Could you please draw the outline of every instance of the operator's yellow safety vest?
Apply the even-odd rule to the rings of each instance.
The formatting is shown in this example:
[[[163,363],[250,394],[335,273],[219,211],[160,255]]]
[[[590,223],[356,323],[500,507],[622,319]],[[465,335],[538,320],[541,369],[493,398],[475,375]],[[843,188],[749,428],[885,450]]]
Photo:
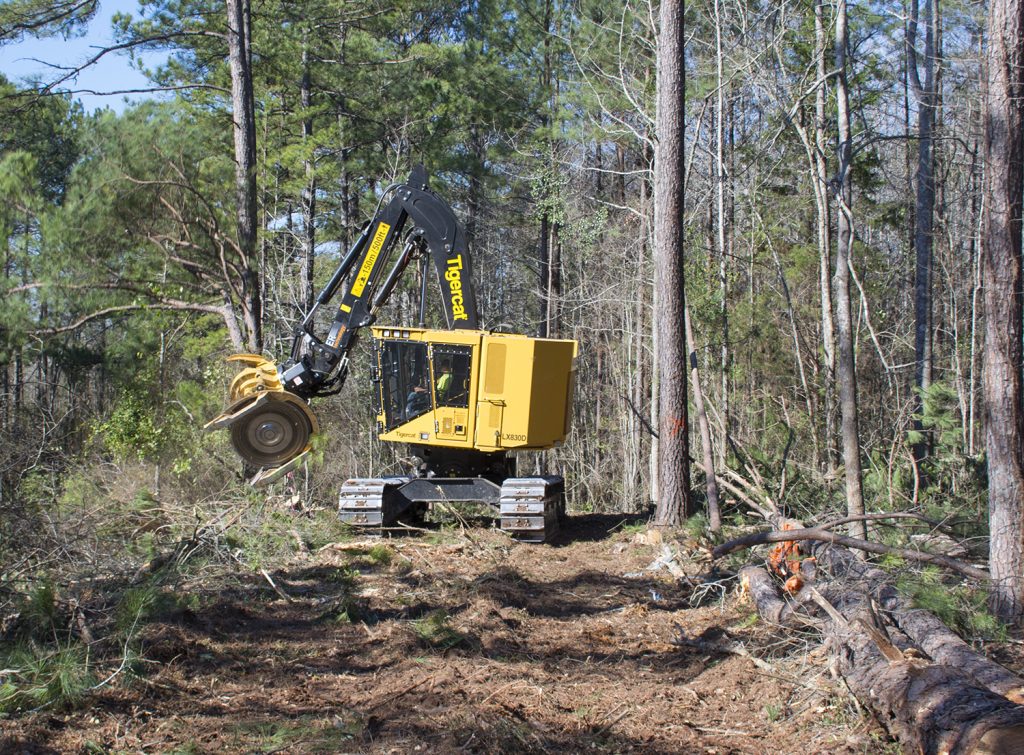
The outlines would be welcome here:
[[[443,398],[447,396],[451,383],[452,376],[451,373],[443,373],[437,382],[436,391],[439,398]]]

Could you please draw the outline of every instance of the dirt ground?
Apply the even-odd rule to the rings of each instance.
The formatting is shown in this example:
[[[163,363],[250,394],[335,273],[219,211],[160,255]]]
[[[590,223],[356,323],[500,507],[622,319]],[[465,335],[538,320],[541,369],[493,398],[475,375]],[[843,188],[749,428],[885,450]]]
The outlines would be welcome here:
[[[673,577],[666,569],[647,569],[662,554],[662,546],[647,544],[618,516],[574,516],[554,543],[540,546],[514,543],[497,530],[448,530],[384,539],[379,546],[365,540],[306,553],[293,562],[202,593],[195,609],[178,610],[146,626],[141,634],[142,673],[127,685],[120,680],[96,692],[85,707],[67,714],[45,711],[0,724],[0,752],[400,753],[429,752],[856,753],[900,752],[870,719],[859,715],[807,638],[783,637],[755,620],[751,607],[735,597],[734,582],[707,585]]]

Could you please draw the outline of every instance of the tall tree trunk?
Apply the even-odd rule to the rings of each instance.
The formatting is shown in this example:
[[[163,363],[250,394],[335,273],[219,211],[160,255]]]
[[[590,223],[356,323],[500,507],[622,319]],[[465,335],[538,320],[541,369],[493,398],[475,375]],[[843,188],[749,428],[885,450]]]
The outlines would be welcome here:
[[[560,317],[562,262],[561,222],[553,217],[550,221],[550,238],[548,244],[548,264],[546,286],[546,329],[548,336],[554,338],[559,336],[560,328]],[[560,107],[560,77],[554,65],[554,51],[549,49],[546,62],[549,92],[549,108],[551,125],[555,126],[555,119]],[[548,163],[553,171],[558,162],[559,141],[553,136],[554,130],[548,138]],[[558,18],[552,14],[547,39],[557,39],[559,35]],[[551,3],[553,12],[554,0]],[[561,193],[560,186],[557,192]],[[557,182],[552,183],[557,186]]]
[[[843,456],[848,514],[853,517],[864,513],[861,465],[860,461],[856,372],[850,292],[850,257],[853,241],[852,188],[852,141],[847,72],[847,53],[848,41],[846,0],[838,0],[835,31],[836,83],[838,129],[839,184],[836,198],[838,206],[838,231],[835,278],[836,308],[839,353],[838,378],[842,420]],[[851,522],[848,529],[853,537],[866,537],[865,522]]]
[[[316,192],[315,157],[312,143],[313,131],[311,83],[308,40],[303,43],[302,56],[302,73],[300,99],[303,111],[302,128],[303,140],[306,151],[304,165],[306,184],[302,193],[303,231],[303,242],[301,272],[301,299],[304,313],[308,313],[313,307],[314,295],[314,277],[316,222]]]
[[[1022,373],[1024,366],[1024,264],[1022,260],[1022,204],[1024,200],[1024,0],[992,0],[989,7],[985,126],[985,216],[982,255],[985,314],[985,344],[983,362],[983,378],[990,528],[991,603],[996,614],[1005,621],[1019,621],[1024,615],[1024,387]]]
[[[970,317],[969,360],[967,385],[968,397],[968,411],[965,420],[967,427],[967,455],[974,456],[976,452],[976,403],[978,379],[977,347],[981,289],[980,233],[982,220],[981,205],[982,179],[979,159],[981,148],[978,136],[980,129],[971,128],[974,135],[972,140],[969,189],[971,198],[970,211],[971,230],[969,248],[972,281],[971,286]]]
[[[538,336],[542,338],[548,337],[548,287],[550,276],[550,243],[551,237],[550,228],[551,224],[548,213],[546,210],[542,215],[540,221],[540,235],[538,251],[538,266],[541,295],[541,309],[538,327]]]
[[[835,469],[837,461],[835,438],[835,402],[836,338],[833,310],[831,275],[832,260],[831,239],[831,216],[827,193],[828,182],[826,148],[826,79],[827,75],[826,54],[827,40],[824,13],[824,0],[820,0],[814,5],[815,23],[815,54],[817,62],[818,85],[815,94],[814,155],[816,179],[816,220],[819,255],[819,277],[823,359],[825,376],[824,381],[826,453],[829,470]]]
[[[259,353],[263,346],[260,272],[256,260],[257,210],[255,114],[251,63],[250,0],[226,0],[228,19],[227,37],[231,87],[233,138],[235,158],[236,221],[243,276],[243,299],[241,303],[243,319],[246,324],[248,348]]]
[[[632,476],[627,478],[626,490],[632,494],[627,498],[627,511],[634,512],[642,509],[637,504],[650,502],[649,494],[645,497],[650,488],[644,484],[650,477],[643,472],[647,433],[639,431],[643,418],[640,413],[647,397],[644,393],[650,389],[648,353],[644,345],[644,338],[647,316],[649,310],[650,282],[647,272],[650,252],[648,241],[650,236],[649,231],[648,193],[645,189],[641,194],[640,215],[641,219],[641,249],[636,259],[634,285],[637,292],[632,309],[632,335],[629,347],[632,354],[629,391],[634,410],[630,412],[630,441],[632,445],[626,472]],[[641,183],[646,187],[649,181],[645,180]]]
[[[10,437],[12,427],[13,407],[13,397],[11,389],[11,366],[9,362],[5,361],[0,364],[0,368],[3,372],[2,393],[0,396],[0,432],[2,432],[8,437]]]
[[[658,475],[659,485],[655,523],[662,526],[676,525],[691,513],[688,428],[685,328],[679,326],[684,323],[684,271],[683,256],[685,71],[684,62],[684,3],[680,0],[663,0],[660,10],[657,50],[656,97],[656,142],[654,164],[655,309],[654,320],[657,330],[658,376],[660,406]]]
[[[703,465],[706,478],[706,491],[709,528],[713,532],[718,532],[721,528],[721,518],[718,485],[715,472],[710,427],[703,399],[703,394],[699,379],[697,351],[688,308],[684,301],[685,332],[689,357],[690,376],[701,441]]]
[[[561,280],[562,254],[561,227],[556,221],[551,227],[551,239],[549,245],[549,258],[547,288],[547,311],[546,316],[548,337],[557,338],[560,334],[560,308],[562,284]]]
[[[658,427],[660,421],[659,352],[659,336],[656,315],[659,310],[656,259],[657,253],[654,238],[654,136],[648,128],[642,151],[638,156],[637,163],[642,172],[643,178],[640,182],[640,204],[645,260],[650,257],[652,273],[649,290],[651,305],[651,337],[650,378],[648,382],[649,398],[648,417],[650,428]],[[659,495],[660,476],[659,472],[660,444],[656,434],[652,434],[650,441],[648,473],[650,501],[656,508]]]
[[[11,384],[11,356],[2,361],[3,377],[2,395],[0,395],[0,408],[2,408],[2,417],[0,417],[0,428],[4,433],[9,438],[16,410],[15,400],[16,396]],[[3,276],[5,288],[9,285],[13,266],[13,256],[10,244],[5,243],[4,253]],[[0,499],[2,499],[3,485],[3,478],[0,476]],[[14,346],[13,350],[15,355],[12,359],[17,360],[17,354],[21,350]],[[4,331],[0,331],[1,336]]]
[[[721,447],[723,465],[728,439],[732,432],[730,401],[730,348],[728,294],[728,249],[726,237],[731,231],[726,213],[726,188],[727,174],[725,158],[725,121],[723,61],[721,8],[719,0],[715,0],[714,7],[715,41],[716,46],[715,157],[716,246],[719,257],[719,309],[721,332],[720,357],[720,369],[721,389],[720,406],[725,437]]]
[[[550,312],[551,246],[553,221],[550,216],[551,195],[555,167],[552,162],[548,167],[549,180],[543,188],[544,209],[540,221],[540,234],[538,256],[539,283],[541,295],[541,309],[538,333],[539,337],[548,337],[550,324],[549,317]],[[541,86],[546,98],[541,115],[541,128],[545,131],[543,139],[550,157],[552,151],[550,129],[554,115],[552,90],[553,86],[553,56],[552,47],[553,33],[554,0],[545,0],[543,20],[543,64],[541,72]]]
[[[933,235],[935,198],[933,140],[933,131],[935,116],[935,15],[932,0],[924,0],[922,23],[925,27],[924,78],[922,82],[916,45],[919,16],[919,0],[911,0],[909,20],[907,26],[907,69],[915,96],[918,114],[918,125],[914,243],[915,255],[915,384],[918,390],[914,428],[919,433],[926,432],[921,420],[923,409],[923,392],[928,390],[932,381],[933,354],[932,323]],[[919,466],[926,457],[931,444],[923,437],[913,447],[913,455]]]
[[[479,215],[483,199],[483,185],[482,176],[486,168],[486,158],[487,152],[484,137],[480,134],[478,124],[474,123],[470,128],[470,146],[474,159],[469,168],[469,188],[467,200],[467,216],[465,227],[468,247],[475,251]]]
[[[347,251],[355,239],[354,226],[357,221],[353,211],[352,184],[349,166],[349,156],[352,148],[347,144],[348,131],[347,126],[347,99],[343,93],[339,93],[336,104],[338,136],[338,148],[337,152],[339,165],[338,207],[341,229],[342,248]],[[347,38],[348,24],[341,19],[337,39],[339,68],[345,69],[347,55]]]

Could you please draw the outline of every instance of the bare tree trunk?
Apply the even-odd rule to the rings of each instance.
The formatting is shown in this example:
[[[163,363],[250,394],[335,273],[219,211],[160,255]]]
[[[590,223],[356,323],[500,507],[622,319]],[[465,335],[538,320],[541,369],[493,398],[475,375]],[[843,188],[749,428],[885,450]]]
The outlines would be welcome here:
[[[0,394],[0,407],[2,407],[2,417],[0,417],[0,428],[8,438],[18,408],[15,402],[17,389],[12,390],[11,379],[11,361],[15,362],[14,372],[17,376],[17,362],[20,348],[14,348],[13,359],[9,358],[2,362],[3,376],[2,396]],[[10,283],[12,268],[12,258],[11,245],[5,243],[4,256],[3,275],[5,286]],[[3,479],[0,477],[0,499],[2,499],[3,487]],[[18,384],[15,376],[15,386]]]
[[[11,389],[11,366],[8,361],[0,363],[3,373],[2,395],[0,395],[0,430],[9,437],[12,428],[13,406],[13,397]]]
[[[924,0],[922,21],[925,26],[924,81],[921,80],[916,47],[919,11],[919,0],[911,0],[906,43],[907,67],[918,110],[918,149],[916,175],[915,227],[914,234],[915,264],[915,384],[919,392],[916,401],[916,416],[913,423],[915,431],[923,434],[925,430],[920,418],[923,411],[923,393],[930,387],[932,380],[933,354],[932,326],[933,224],[935,203],[933,133],[935,114],[935,27],[932,0]],[[926,458],[931,445],[925,437],[913,445],[913,453],[918,465]]]
[[[856,373],[850,293],[850,255],[853,243],[852,190],[852,142],[847,75],[847,51],[848,41],[846,0],[838,0],[835,37],[837,113],[838,127],[839,185],[835,196],[839,205],[835,279],[837,325],[839,346],[838,378],[842,420],[843,456],[848,514],[853,517],[864,513],[861,466],[859,452],[859,439]],[[861,521],[849,523],[850,536],[866,538],[866,525]]]
[[[302,53],[301,106],[303,110],[302,133],[307,152],[304,162],[306,181],[302,196],[303,226],[303,240],[301,282],[301,300],[304,313],[308,313],[313,307],[314,293],[314,278],[316,223],[316,193],[315,158],[312,143],[313,131],[311,86],[308,41],[304,41]]]
[[[548,244],[548,264],[546,284],[546,329],[548,336],[554,338],[559,336],[560,328],[560,316],[562,267],[561,224],[557,217],[550,219],[550,238]],[[559,111],[560,89],[561,83],[559,75],[554,65],[553,53],[550,49],[546,62],[549,92],[549,109],[552,120]],[[548,145],[548,164],[554,169],[558,162],[558,139],[550,138]],[[551,1],[552,11],[547,39],[557,38],[559,33],[557,26],[558,20],[554,15],[553,0]]]
[[[974,229],[971,234],[970,247],[971,270],[972,276],[970,314],[970,336],[968,382],[967,440],[966,445],[968,455],[974,456],[976,452],[976,414],[978,373],[977,354],[979,299],[981,292],[980,229],[982,216],[981,207],[981,178],[977,158],[981,147],[975,139],[971,162],[972,188],[976,190],[971,192],[971,213]]]
[[[718,485],[714,467],[713,450],[709,423],[704,403],[702,390],[699,379],[697,352],[688,308],[684,303],[684,312],[687,344],[689,353],[690,375],[702,447],[703,466],[706,478],[706,490],[709,528],[713,532],[718,532],[721,528],[721,518]]]
[[[721,386],[720,407],[726,440],[732,433],[730,402],[730,352],[728,290],[728,249],[726,237],[732,230],[728,226],[725,205],[725,199],[727,175],[724,151],[725,116],[721,9],[719,0],[715,0],[714,13],[716,56],[716,89],[715,120],[716,124],[715,147],[716,245],[719,258],[719,308],[721,332],[720,358]],[[722,442],[722,458],[723,464],[727,442]]]
[[[835,438],[835,395],[836,337],[833,310],[831,275],[831,217],[827,193],[828,182],[826,148],[827,125],[826,120],[826,36],[824,14],[824,0],[819,0],[815,5],[815,54],[817,62],[818,86],[815,93],[814,158],[816,178],[815,196],[817,212],[816,219],[819,255],[819,273],[822,344],[825,377],[824,381],[826,454],[829,470],[835,468],[837,461]]]
[[[24,353],[23,349],[19,347],[14,351],[13,403],[15,419],[24,405]]]
[[[243,299],[241,303],[243,318],[247,328],[247,345],[254,352],[261,352],[263,344],[260,270],[256,262],[257,214],[255,113],[251,64],[250,14],[249,0],[226,0],[228,19],[227,35],[231,84],[232,115],[235,162],[236,215],[238,239],[243,273]]]
[[[644,481],[650,477],[642,472],[647,433],[639,431],[642,407],[645,402],[645,393],[650,381],[646,378],[649,374],[648,357],[642,336],[646,327],[650,283],[646,274],[650,249],[648,243],[646,196],[639,211],[643,219],[641,252],[637,257],[635,271],[635,289],[638,293],[633,306],[632,351],[632,365],[629,389],[634,411],[630,412],[633,443],[629,467],[633,472],[632,479],[626,481],[632,494],[628,499],[629,511],[639,511],[638,502],[648,502],[650,498],[644,497],[645,489]]]
[[[560,224],[556,222],[551,224],[551,238],[549,244],[549,257],[547,287],[547,298],[546,329],[549,337],[554,338],[560,337],[560,308],[562,284],[561,279],[561,270],[562,262],[561,258],[562,246],[560,230]]]
[[[541,297],[541,309],[538,327],[538,336],[542,338],[548,337],[548,287],[550,276],[550,251],[549,247],[551,235],[550,230],[550,219],[546,210],[540,218],[540,235],[538,251],[538,266]]]
[[[977,348],[979,316],[979,298],[981,294],[981,257],[980,253],[983,217],[983,180],[979,157],[982,148],[978,136],[981,129],[971,128],[973,135],[971,153],[970,184],[972,232],[970,242],[970,255],[972,271],[970,339],[970,357],[968,386],[967,451],[971,457],[976,454],[977,433],[976,411],[978,380],[978,359]],[[982,43],[980,33],[975,40],[981,58]],[[983,115],[979,112],[978,116],[979,122]]]
[[[660,26],[657,49],[656,100],[656,142],[654,164],[655,309],[654,320],[657,331],[659,397],[660,405],[658,477],[660,486],[654,522],[662,527],[676,525],[691,514],[686,369],[686,341],[684,332],[684,271],[683,256],[685,71],[684,67],[683,4],[682,0],[662,0],[659,17]]]
[[[544,193],[543,198],[545,205],[540,221],[540,234],[538,254],[539,285],[541,294],[541,310],[539,318],[538,335],[542,337],[549,337],[550,286],[551,242],[552,236],[551,227],[553,222],[550,217],[550,194],[551,188],[550,184],[543,188]],[[554,116],[552,91],[553,81],[552,41],[553,33],[554,0],[545,0],[543,21],[544,47],[541,85],[548,98],[541,116],[541,126],[546,129]],[[554,171],[553,163],[548,169]]]
[[[992,0],[989,8],[985,127],[985,219],[982,254],[985,313],[985,335],[983,378],[990,528],[991,607],[1003,621],[1019,621],[1024,615],[1024,383],[1021,376],[1024,366],[1024,264],[1022,260],[1022,205],[1024,201],[1024,0]]]
[[[339,166],[338,207],[341,229],[342,248],[349,249],[354,240],[354,229],[357,219],[353,210],[352,183],[349,167],[349,156],[352,148],[347,143],[348,132],[347,125],[347,99],[343,93],[339,93],[336,107],[337,111],[338,145],[337,151]],[[346,66],[347,51],[346,53],[348,24],[341,19],[337,38],[339,66]]]
[[[642,152],[638,161],[642,167],[643,178],[640,183],[640,203],[644,249],[644,259],[651,258],[653,271],[655,269],[657,253],[654,240],[653,201],[653,177],[654,155],[653,136],[648,129]],[[658,427],[660,414],[658,329],[655,318],[656,314],[659,310],[658,300],[658,287],[655,271],[648,289],[650,296],[651,347],[649,364],[650,378],[648,382],[649,400],[648,418],[650,427]],[[660,455],[660,445],[657,435],[652,435],[649,448],[648,481],[649,502],[656,507],[659,496],[659,478],[658,467]]]
[[[470,167],[469,182],[469,189],[467,201],[467,216],[465,227],[468,245],[471,250],[475,250],[479,215],[483,196],[483,182],[481,177],[485,169],[486,159],[486,145],[483,137],[479,132],[479,126],[474,123],[470,128],[470,147],[475,158]]]

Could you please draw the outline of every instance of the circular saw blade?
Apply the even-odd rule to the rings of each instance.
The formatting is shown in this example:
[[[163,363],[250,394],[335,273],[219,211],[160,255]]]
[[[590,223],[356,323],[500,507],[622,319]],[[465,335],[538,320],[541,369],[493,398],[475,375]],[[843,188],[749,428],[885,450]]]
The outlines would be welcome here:
[[[235,451],[247,462],[255,467],[272,468],[284,464],[302,452],[308,444],[314,428],[305,409],[294,402],[272,400],[245,414],[231,426],[231,438]]]

